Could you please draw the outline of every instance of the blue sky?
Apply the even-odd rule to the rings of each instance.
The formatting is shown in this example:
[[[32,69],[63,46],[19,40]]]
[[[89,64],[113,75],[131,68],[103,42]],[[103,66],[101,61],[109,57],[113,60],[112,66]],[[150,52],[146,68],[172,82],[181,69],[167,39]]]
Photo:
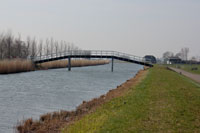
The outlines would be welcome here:
[[[152,54],[160,58],[165,51],[179,52],[182,47],[190,47],[190,56],[200,56],[200,0],[120,0],[0,0],[0,33],[10,29],[15,34],[21,33],[22,37],[24,38],[29,35],[40,39],[44,39],[48,37],[53,37],[58,40],[64,40],[70,42],[72,42],[83,49],[114,50],[136,55],[143,56],[146,54]]]

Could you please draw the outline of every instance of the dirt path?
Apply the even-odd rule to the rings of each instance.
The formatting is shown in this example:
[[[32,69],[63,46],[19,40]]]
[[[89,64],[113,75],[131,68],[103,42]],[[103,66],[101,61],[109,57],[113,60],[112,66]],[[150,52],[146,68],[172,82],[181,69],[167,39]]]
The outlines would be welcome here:
[[[181,74],[192,79],[193,80],[199,83],[200,83],[200,75],[198,74],[193,74],[180,69],[175,68],[171,67],[168,67],[169,69]]]

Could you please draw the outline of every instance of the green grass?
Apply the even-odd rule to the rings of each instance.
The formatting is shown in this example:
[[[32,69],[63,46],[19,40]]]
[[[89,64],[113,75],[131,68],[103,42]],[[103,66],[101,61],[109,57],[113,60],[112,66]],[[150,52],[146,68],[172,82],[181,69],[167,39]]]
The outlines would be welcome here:
[[[136,87],[132,87],[130,92],[124,96],[114,99],[100,107],[93,113],[87,115],[67,128],[62,130],[63,133],[69,132],[70,133],[105,133],[109,132],[115,133],[138,132],[200,132],[200,87],[189,79],[182,76],[174,72],[167,70],[163,67],[156,67],[150,69],[146,78],[138,85]]]
[[[171,65],[171,66],[179,68],[192,73],[196,74],[200,74],[200,65],[196,64],[191,64],[193,65],[187,64],[180,65],[178,64],[176,65]],[[192,68],[197,68],[197,70],[192,70]]]

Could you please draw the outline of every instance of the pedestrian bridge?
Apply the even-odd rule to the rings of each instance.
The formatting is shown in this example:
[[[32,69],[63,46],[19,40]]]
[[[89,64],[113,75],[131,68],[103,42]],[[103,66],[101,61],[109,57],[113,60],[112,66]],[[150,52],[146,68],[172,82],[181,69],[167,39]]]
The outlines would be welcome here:
[[[112,72],[113,70],[113,63],[114,59],[128,62],[142,65],[150,67],[153,67],[153,65],[143,57],[136,56],[124,53],[113,51],[109,51],[91,50],[71,50],[73,51],[69,51],[58,53],[57,53],[46,55],[39,56],[32,58],[32,60],[36,65],[42,63],[59,60],[66,59],[68,59],[68,69],[70,72],[71,68],[71,59],[74,58],[85,58],[89,59],[93,58],[98,59],[111,59],[112,61]]]

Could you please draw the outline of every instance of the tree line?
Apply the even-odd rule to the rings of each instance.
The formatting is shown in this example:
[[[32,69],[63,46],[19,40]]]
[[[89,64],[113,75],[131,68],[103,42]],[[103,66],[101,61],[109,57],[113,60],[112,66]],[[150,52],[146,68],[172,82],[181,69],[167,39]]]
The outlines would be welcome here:
[[[163,58],[165,59],[173,57],[177,57],[183,60],[188,60],[189,48],[183,48],[180,50],[181,51],[175,54],[172,52],[168,51],[164,53],[163,54]]]
[[[167,51],[163,53],[163,59],[166,60],[170,58],[178,58],[182,60],[183,61],[193,61],[200,62],[200,56],[193,56],[189,58],[189,56],[188,56],[190,51],[189,48],[185,47],[186,48],[183,48],[179,51],[181,52],[175,53],[168,51]]]
[[[82,50],[76,46],[72,43],[69,43],[65,41],[57,41],[52,38],[48,38],[45,40],[39,40],[39,41],[34,38],[32,38],[29,36],[27,37],[25,41],[21,39],[21,35],[18,35],[18,37],[16,37],[11,33],[4,33],[0,34],[0,60],[5,59],[12,59],[16,58],[27,59],[28,57],[32,58],[38,56],[47,55],[51,55],[55,54],[58,55],[64,52],[75,50]],[[89,51],[84,54],[90,54]]]

